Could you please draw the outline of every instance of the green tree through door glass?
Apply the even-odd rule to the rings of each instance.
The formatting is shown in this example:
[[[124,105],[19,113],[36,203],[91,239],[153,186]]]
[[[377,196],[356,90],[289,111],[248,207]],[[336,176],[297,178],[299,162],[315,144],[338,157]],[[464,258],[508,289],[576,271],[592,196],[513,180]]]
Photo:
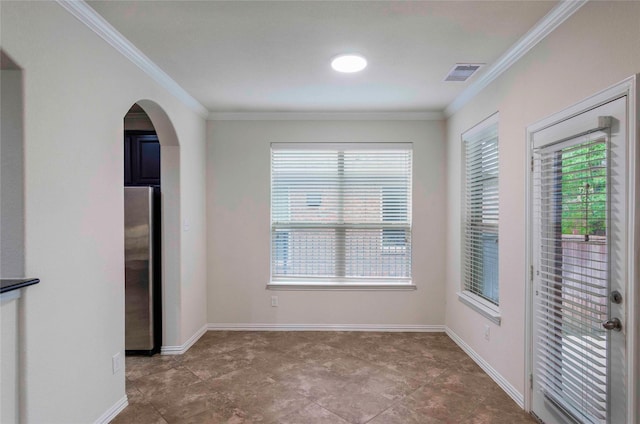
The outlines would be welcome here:
[[[583,235],[588,242],[590,235],[604,236],[606,234],[607,204],[607,172],[606,143],[602,140],[586,144],[581,144],[573,148],[562,150],[562,234]]]

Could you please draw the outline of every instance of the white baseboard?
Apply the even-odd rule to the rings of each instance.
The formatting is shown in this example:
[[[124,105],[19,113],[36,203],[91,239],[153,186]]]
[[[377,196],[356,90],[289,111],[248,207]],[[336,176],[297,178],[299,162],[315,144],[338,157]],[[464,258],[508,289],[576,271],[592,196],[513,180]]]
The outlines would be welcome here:
[[[202,335],[206,332],[208,328],[208,324],[205,324],[193,335],[184,343],[182,345],[174,346],[161,346],[161,355],[180,355],[185,353],[191,346],[197,342]]]
[[[524,408],[524,395],[521,393],[512,385],[497,371],[454,332],[450,328],[445,327],[447,335],[466,353],[503,389],[523,410]]]
[[[317,331],[358,331],[381,332],[445,332],[445,326],[441,325],[398,325],[376,324],[280,324],[240,323],[210,323],[207,330],[214,331]]]
[[[120,399],[97,419],[94,424],[106,424],[113,420],[118,414],[128,406],[128,399],[126,395]]]

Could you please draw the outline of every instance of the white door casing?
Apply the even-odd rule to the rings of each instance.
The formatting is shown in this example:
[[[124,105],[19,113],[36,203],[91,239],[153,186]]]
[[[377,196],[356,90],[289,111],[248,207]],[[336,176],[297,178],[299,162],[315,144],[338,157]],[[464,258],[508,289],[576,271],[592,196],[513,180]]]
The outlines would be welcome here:
[[[527,377],[531,383],[525,390],[525,407],[547,423],[635,423],[637,418],[637,319],[633,319],[637,310],[637,267],[638,243],[637,186],[636,91],[635,76],[570,108],[529,127],[527,131],[529,146],[527,161],[532,170],[527,182],[528,263],[527,272]],[[587,195],[570,196],[565,192],[574,168],[567,164],[580,160],[594,165],[588,173],[590,179],[594,172],[604,172],[591,153],[606,147],[606,163],[607,187],[595,188],[601,195],[594,195],[594,186],[585,178],[578,189]],[[592,207],[604,207],[605,197],[607,208],[601,226],[583,225],[576,235],[567,235],[571,215],[562,214],[563,209],[574,207],[570,203],[583,200],[578,206],[586,217],[604,216],[603,212],[594,215]],[[600,322],[616,317],[622,322],[622,331],[604,330]],[[615,290],[622,295],[622,303],[611,302],[608,295]],[[584,157],[570,158],[577,153],[583,152]],[[585,298],[577,300],[576,291]]]

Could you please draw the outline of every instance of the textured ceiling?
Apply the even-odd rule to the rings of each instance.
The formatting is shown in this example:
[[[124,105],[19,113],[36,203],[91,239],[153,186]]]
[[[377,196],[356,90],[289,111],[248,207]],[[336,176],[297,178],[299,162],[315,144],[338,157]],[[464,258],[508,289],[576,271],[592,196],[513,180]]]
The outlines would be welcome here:
[[[556,5],[556,1],[427,1],[421,2],[339,1],[88,1],[93,8],[194,97],[212,112],[372,112],[441,111],[474,79],[488,67],[483,68],[466,83],[442,82],[454,63],[492,63],[499,57]],[[348,75],[335,73],[328,64],[334,55],[356,51],[367,57],[369,65],[362,73]]]

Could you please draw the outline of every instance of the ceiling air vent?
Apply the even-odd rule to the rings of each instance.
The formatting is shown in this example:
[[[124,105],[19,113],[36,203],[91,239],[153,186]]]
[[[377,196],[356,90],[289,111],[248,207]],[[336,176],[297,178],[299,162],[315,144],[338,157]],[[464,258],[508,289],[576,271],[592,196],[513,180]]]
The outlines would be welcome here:
[[[456,64],[449,72],[444,80],[445,81],[464,82],[474,74],[477,70],[483,66],[483,64]]]

